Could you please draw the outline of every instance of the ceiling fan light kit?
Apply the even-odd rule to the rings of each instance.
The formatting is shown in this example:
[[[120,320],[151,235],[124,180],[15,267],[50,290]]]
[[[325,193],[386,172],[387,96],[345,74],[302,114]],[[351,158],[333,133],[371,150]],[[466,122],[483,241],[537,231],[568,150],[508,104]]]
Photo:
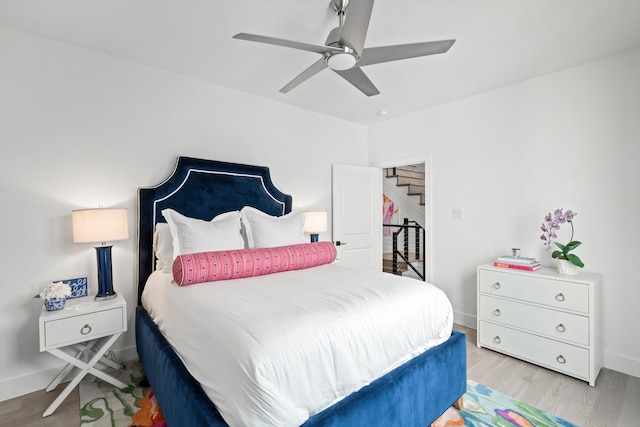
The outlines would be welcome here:
[[[325,61],[328,67],[336,71],[342,71],[350,69],[354,67],[359,59],[354,51],[346,47],[345,47],[343,52],[329,52],[325,54]]]
[[[443,53],[446,53],[456,40],[448,40],[366,48],[364,46],[373,7],[374,0],[331,0],[331,6],[338,16],[339,20],[339,26],[330,31],[324,46],[305,43],[277,38],[246,33],[235,34],[234,38],[244,40],[282,46],[321,54],[322,58],[314,63],[283,87],[280,92],[286,93],[324,69],[329,68],[346,80],[367,96],[372,96],[380,93],[360,67],[374,64]]]

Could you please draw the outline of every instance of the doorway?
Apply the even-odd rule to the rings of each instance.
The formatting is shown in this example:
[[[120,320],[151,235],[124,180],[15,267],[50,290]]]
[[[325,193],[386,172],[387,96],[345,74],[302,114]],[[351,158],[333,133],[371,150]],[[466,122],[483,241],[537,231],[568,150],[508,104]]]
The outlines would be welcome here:
[[[333,164],[332,171],[332,239],[337,246],[339,262],[349,265],[368,268],[377,271],[382,271],[383,257],[383,196],[383,175],[386,168],[410,165],[417,165],[424,173],[424,203],[415,215],[419,222],[423,218],[424,237],[420,240],[424,247],[420,255],[424,268],[424,280],[430,282],[433,276],[432,260],[431,189],[431,156],[419,156],[413,158],[382,162],[368,166]]]
[[[383,237],[382,242],[383,264],[383,270],[390,273],[427,281],[431,281],[432,276],[431,233],[431,164],[429,156],[421,156],[413,158],[386,162],[375,165],[381,169],[383,184]],[[401,253],[393,257],[394,249]]]

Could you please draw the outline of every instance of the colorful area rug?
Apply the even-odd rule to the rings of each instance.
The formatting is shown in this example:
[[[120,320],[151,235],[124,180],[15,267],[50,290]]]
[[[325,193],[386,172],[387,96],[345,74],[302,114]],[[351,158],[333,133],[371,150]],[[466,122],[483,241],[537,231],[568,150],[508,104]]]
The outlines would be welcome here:
[[[136,361],[124,365],[124,369],[120,370],[115,369],[107,371],[113,376],[130,386],[120,389],[91,375],[87,376],[79,385],[81,426],[90,427],[167,427],[152,391],[147,382],[140,363]]]
[[[80,383],[80,405],[81,423],[83,427],[167,427],[151,389],[146,382],[140,362],[132,362],[124,366],[124,370],[110,370],[109,373],[130,386],[120,389],[90,375]],[[579,427],[574,424],[520,401],[500,393],[485,386],[469,380],[464,398],[464,407],[461,411],[452,407],[433,424],[436,427]]]
[[[485,427],[489,426],[494,427],[579,427],[574,424],[520,401],[500,393],[481,384],[468,380],[467,385],[467,390],[464,396],[464,407],[461,411],[451,407],[432,425],[435,427]]]

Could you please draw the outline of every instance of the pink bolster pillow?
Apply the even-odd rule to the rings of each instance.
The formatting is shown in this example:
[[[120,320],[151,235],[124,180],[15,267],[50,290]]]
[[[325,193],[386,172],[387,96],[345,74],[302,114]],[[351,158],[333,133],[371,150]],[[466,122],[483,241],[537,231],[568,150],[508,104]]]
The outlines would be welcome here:
[[[183,286],[199,283],[256,276],[291,270],[303,269],[333,262],[338,254],[332,242],[315,242],[276,247],[243,249],[186,254],[176,257],[173,263],[173,274],[174,280],[178,285]]]

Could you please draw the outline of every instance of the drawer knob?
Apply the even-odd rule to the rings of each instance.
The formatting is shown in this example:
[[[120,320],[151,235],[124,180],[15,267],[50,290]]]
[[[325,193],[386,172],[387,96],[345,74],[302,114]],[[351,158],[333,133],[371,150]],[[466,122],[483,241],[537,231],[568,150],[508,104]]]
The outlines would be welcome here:
[[[498,336],[496,336],[493,340],[496,344],[500,344],[501,342],[501,338]]]
[[[566,327],[562,324],[558,324],[560,325],[557,325],[556,330],[561,333],[564,333],[566,331]]]
[[[90,333],[92,329],[90,325],[89,324],[85,324],[81,329],[80,331],[82,335],[86,335]]]
[[[493,284],[493,288],[496,289],[496,290],[501,288],[501,284],[498,282],[497,282]]]
[[[563,293],[560,293],[556,295],[555,299],[560,302],[565,301],[565,295],[564,297]]]
[[[567,363],[566,362],[566,360],[563,355],[558,355],[556,359],[558,363],[563,364]]]
[[[493,311],[494,316],[498,317],[502,314],[501,313],[500,309],[496,309],[495,311],[494,309],[494,313]]]

